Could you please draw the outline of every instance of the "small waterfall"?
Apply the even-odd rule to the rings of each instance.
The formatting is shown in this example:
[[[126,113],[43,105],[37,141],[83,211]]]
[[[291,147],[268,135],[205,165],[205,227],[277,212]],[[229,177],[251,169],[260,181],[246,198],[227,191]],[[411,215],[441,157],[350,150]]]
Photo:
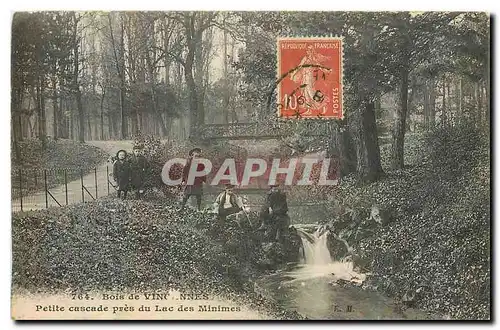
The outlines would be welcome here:
[[[302,281],[310,279],[325,277],[330,277],[334,282],[340,279],[348,281],[362,283],[366,278],[366,274],[358,273],[354,271],[354,265],[352,261],[348,260],[333,261],[327,244],[330,231],[321,226],[315,230],[312,234],[301,228],[296,227],[298,234],[302,241],[302,246],[304,253],[304,259],[299,268],[288,273],[292,280],[285,282],[289,284],[298,281]]]
[[[312,235],[302,230],[298,230],[298,233],[301,238],[304,252],[305,263],[309,265],[324,265],[332,263],[332,260],[327,244],[328,235],[329,231],[325,231],[320,228],[317,229]]]

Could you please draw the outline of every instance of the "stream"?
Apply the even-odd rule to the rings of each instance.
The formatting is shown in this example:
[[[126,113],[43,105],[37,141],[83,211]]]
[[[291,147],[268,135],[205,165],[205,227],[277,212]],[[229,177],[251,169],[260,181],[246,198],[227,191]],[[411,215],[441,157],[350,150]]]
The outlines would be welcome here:
[[[402,311],[393,300],[377,292],[362,289],[361,285],[370,274],[355,273],[353,263],[348,260],[333,261],[327,246],[327,239],[329,232],[319,228],[311,234],[301,229],[297,229],[302,241],[302,261],[286,269],[261,278],[255,283],[256,291],[285,308],[296,312],[310,319],[317,320],[371,320],[404,319],[430,319],[429,314],[410,308]]]

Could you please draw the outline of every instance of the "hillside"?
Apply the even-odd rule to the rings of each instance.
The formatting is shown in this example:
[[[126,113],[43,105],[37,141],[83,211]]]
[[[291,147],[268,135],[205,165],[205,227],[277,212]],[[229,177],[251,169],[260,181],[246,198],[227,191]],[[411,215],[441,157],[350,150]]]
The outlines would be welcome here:
[[[345,179],[339,188],[339,197],[344,203],[343,207],[354,212],[343,215],[355,221],[368,216],[372,205],[377,207],[385,224],[366,238],[354,242],[357,257],[361,264],[374,273],[370,285],[424,310],[442,313],[446,317],[454,319],[488,319],[490,314],[490,168],[489,137],[466,126],[453,129],[436,131],[424,137],[411,136],[405,150],[411,153],[409,164],[403,171],[386,171],[386,177],[372,184],[359,186],[353,178]]]

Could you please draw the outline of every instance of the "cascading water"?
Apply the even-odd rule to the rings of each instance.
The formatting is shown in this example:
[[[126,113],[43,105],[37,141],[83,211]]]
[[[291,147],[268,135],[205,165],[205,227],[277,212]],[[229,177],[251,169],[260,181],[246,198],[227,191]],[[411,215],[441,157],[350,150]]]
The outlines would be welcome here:
[[[321,265],[330,264],[332,261],[330,253],[327,246],[328,231],[321,232],[319,228],[314,234],[310,234],[304,231],[299,230],[299,235],[301,236],[304,253],[305,263],[311,265]]]
[[[317,228],[312,234],[305,230],[312,226],[295,226],[302,241],[303,251],[303,261],[292,270],[285,272],[278,272],[265,278],[258,283],[257,287],[260,293],[272,298],[283,307],[297,312],[311,319],[402,319],[403,317],[390,299],[372,291],[366,291],[355,285],[364,281],[367,274],[361,274],[354,271],[354,265],[352,261],[346,259],[342,260],[333,260],[328,247],[328,243],[330,232],[324,228]],[[342,285],[340,280],[353,283],[354,285]]]
[[[298,269],[287,273],[293,279],[287,283],[298,281],[303,281],[309,279],[323,277],[329,277],[333,281],[342,280],[360,283],[365,280],[366,275],[358,273],[353,270],[354,266],[352,261],[348,260],[340,260],[336,261],[332,260],[330,252],[327,246],[329,231],[320,226],[315,232],[311,234],[300,228],[296,229],[302,241],[303,255],[304,259]]]

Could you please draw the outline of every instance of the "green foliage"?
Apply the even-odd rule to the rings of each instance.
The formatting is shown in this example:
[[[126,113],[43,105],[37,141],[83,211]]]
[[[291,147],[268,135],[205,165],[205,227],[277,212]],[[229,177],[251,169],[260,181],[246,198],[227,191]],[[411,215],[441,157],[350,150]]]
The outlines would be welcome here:
[[[21,168],[26,169],[55,169],[72,168],[76,169],[81,168],[92,168],[101,164],[105,161],[108,155],[99,148],[83,143],[75,141],[60,139],[56,141],[52,140],[47,141],[46,149],[42,149],[42,144],[39,140],[31,139],[18,142],[20,149],[20,159],[13,157],[11,160],[13,169]]]
[[[69,68],[72,60],[71,19],[71,13],[63,12],[39,12],[35,13],[16,13],[13,19],[12,32],[12,48],[13,82],[15,87],[39,86],[45,81],[37,81],[37,79],[44,78],[44,75],[59,75],[60,83],[67,83],[72,80]],[[55,71],[56,67],[60,71]]]
[[[421,133],[413,133],[407,132],[405,135],[405,143],[404,154],[405,166],[409,167],[418,166],[430,156],[426,152],[425,143],[426,137]],[[389,137],[385,139],[378,139],[381,141],[380,146],[381,162],[384,170],[391,170],[391,145],[392,137]]]
[[[20,196],[19,183],[19,171],[22,171],[22,189],[24,196],[28,191],[32,192],[45,189],[43,180],[44,170],[48,169],[47,180],[47,185],[49,188],[64,183],[64,174],[62,170],[69,169],[66,174],[68,182],[76,179],[80,177],[80,170],[82,170],[84,175],[88,173],[98,166],[104,163],[109,156],[99,148],[74,141],[60,139],[56,141],[52,140],[47,140],[45,149],[40,140],[31,139],[19,142],[20,158],[12,157],[11,162],[12,168],[11,172],[12,192],[14,196]]]
[[[172,87],[163,83],[158,84],[154,86],[155,100],[156,104],[154,105],[152,101],[152,93],[150,84],[143,82],[136,82],[131,84],[130,88],[131,92],[131,96],[129,98],[128,106],[131,107],[131,111],[137,113],[146,113],[156,117],[158,113],[163,114],[171,118],[177,118],[183,112],[179,109],[180,105],[180,101],[175,94]],[[154,112],[154,106],[156,106],[157,113]]]
[[[489,149],[489,135],[482,131],[477,130],[474,126],[469,123],[465,123],[457,127],[443,129],[432,132],[427,138],[428,151],[430,160],[433,167],[438,168],[440,177],[446,176],[446,179],[451,179],[468,175],[473,173],[480,167],[489,163],[490,156]]]
[[[434,312],[439,312],[452,318],[465,319],[484,319],[489,317],[490,196],[489,140],[487,136],[475,130],[471,124],[462,127],[432,132],[424,139],[414,139],[415,143],[421,141],[425,144],[418,148],[418,162],[403,171],[391,172],[379,182],[368,185],[356,186],[355,181],[345,180],[339,188],[339,197],[349,209],[363,211],[375,204],[386,211],[387,224],[375,231],[373,235],[359,241],[355,246],[355,254],[360,261],[372,260],[368,268],[377,275],[371,279],[371,284],[388,293],[400,297],[407,292],[418,293],[417,307]]]
[[[177,208],[171,205],[132,200],[124,201],[117,199],[103,199],[83,204],[13,215],[13,286],[33,293],[46,292],[59,292],[63,290],[132,291],[141,292],[174,289],[184,292],[200,293],[230,299],[236,302],[247,303],[249,299],[252,306],[260,310],[264,309],[273,315],[293,319],[298,317],[294,312],[286,312],[269,302],[256,297],[251,286],[247,285],[249,279],[257,274],[256,263],[259,256],[257,246],[250,246],[256,254],[246,253],[244,258],[234,252],[231,244],[220,244],[207,230],[215,221],[210,214],[189,211],[179,212]],[[240,250],[245,246],[235,246]]]

